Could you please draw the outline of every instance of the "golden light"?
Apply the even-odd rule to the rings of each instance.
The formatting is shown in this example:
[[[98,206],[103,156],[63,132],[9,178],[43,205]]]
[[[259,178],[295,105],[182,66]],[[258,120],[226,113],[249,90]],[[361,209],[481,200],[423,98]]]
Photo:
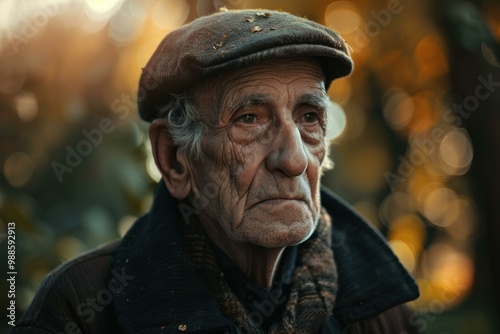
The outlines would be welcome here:
[[[13,21],[13,16],[11,15],[17,11],[13,10],[18,8],[15,8],[16,1],[14,0],[3,0],[5,1],[0,1],[0,33],[4,34],[4,31],[8,31],[8,30]]]
[[[36,95],[30,92],[21,92],[15,96],[14,101],[14,108],[16,111],[19,118],[23,121],[28,122],[33,120],[37,116],[38,110],[38,105]]]
[[[356,54],[363,55],[373,49],[373,55],[369,55],[368,65],[376,70],[378,79],[383,87],[404,87],[413,91],[418,91],[421,87],[416,80],[416,72],[414,64],[404,52],[402,49],[394,49],[382,52],[377,46],[372,48],[366,48]],[[379,40],[375,36],[372,40]]]
[[[441,227],[446,228],[448,233],[453,226],[453,225],[457,224],[458,221],[464,217],[460,216],[465,212],[461,207],[462,203],[458,196],[453,196],[449,201],[447,206],[448,208],[448,212],[442,215],[440,219],[433,220],[432,223],[437,226]]]
[[[393,240],[388,243],[400,261],[406,268],[409,272],[413,272],[415,268],[416,260],[415,255],[410,248],[405,242],[398,240]]]
[[[421,252],[426,237],[425,226],[421,219],[417,215],[411,214],[406,214],[398,217],[392,221],[389,232],[387,237],[390,245],[400,260],[410,272],[414,271],[416,264]]]
[[[133,1],[128,1],[121,7],[119,12],[111,18],[108,27],[108,37],[112,44],[119,46],[128,45],[141,35],[143,32],[143,28],[146,22],[146,18],[148,13],[148,4],[145,2]],[[149,35],[148,38],[152,38]]]
[[[456,215],[453,215],[455,219],[451,222],[447,228],[447,231],[449,235],[458,240],[468,240],[475,231],[477,223],[477,215],[474,209],[469,201],[462,198],[458,200],[458,206],[459,210],[457,211]]]
[[[425,215],[425,207],[427,200],[428,196],[434,191],[443,187],[444,187],[443,183],[436,181],[432,181],[434,182],[429,182],[426,184],[421,184],[424,185],[420,188],[419,188],[415,198],[419,211],[424,215]]]
[[[444,165],[442,169],[450,174],[459,175],[465,174],[468,170],[471,164],[473,157],[473,147],[469,136],[466,130],[462,129],[454,129],[445,135],[440,145],[439,150],[440,156]]]
[[[388,195],[382,202],[379,208],[379,216],[381,221],[390,229],[392,229],[392,225],[399,217],[411,214],[417,212],[416,204],[411,196],[405,192],[401,191],[395,191]]]
[[[408,93],[402,89],[397,87],[391,87],[385,94],[385,102],[383,108],[383,114],[385,119],[387,123],[392,129],[396,130],[400,130],[407,126],[411,120],[414,112],[415,107],[412,99]]]
[[[9,94],[14,94],[19,92],[22,88],[25,82],[27,75],[27,70],[23,63],[20,59],[16,58],[9,58],[1,61],[0,64],[0,93]]]
[[[359,27],[361,23],[361,18],[358,13],[355,3],[348,1],[336,1],[327,6],[325,13],[325,24],[332,29],[343,35],[354,33]]]
[[[448,188],[443,187],[432,190],[426,197],[423,213],[433,224],[442,227],[448,226],[456,216],[459,210],[458,198],[455,192]]]
[[[345,78],[339,78],[341,79],[334,80],[331,84],[328,90],[328,94],[332,100],[341,105],[345,105],[351,97],[352,90],[352,86],[350,80]]]
[[[438,122],[440,115],[440,111],[436,107],[437,96],[436,92],[426,90],[418,93],[412,96],[415,113],[411,125],[411,136],[428,130]]]
[[[156,4],[153,9],[151,18],[153,22],[158,28],[169,31],[174,29],[178,27],[183,24],[186,20],[189,14],[190,8],[189,4],[184,0],[159,0]]]
[[[94,15],[98,15],[109,14],[111,13],[118,8],[121,4],[122,0],[86,0],[86,7],[89,11],[86,13],[90,15],[91,17],[94,13]]]
[[[93,34],[97,33],[102,30],[107,26],[108,26],[108,17],[100,19],[95,18],[94,16],[89,15],[88,14],[86,19],[81,18],[82,22],[78,24],[78,28],[89,34]]]
[[[430,174],[424,166],[418,166],[410,176],[407,185],[407,190],[410,196],[419,202],[419,195],[422,190],[429,184],[437,181],[436,177]],[[423,207],[423,204],[420,206]]]
[[[85,8],[86,20],[82,21],[78,26],[86,32],[89,33],[95,33],[107,26],[110,19],[120,8],[122,6],[123,0],[85,0]]]
[[[6,160],[4,164],[4,175],[6,179],[12,186],[17,187],[21,187],[25,185],[31,178],[34,171],[34,164],[32,158],[24,152],[15,152],[9,156]]]
[[[409,247],[412,252],[414,256],[418,256],[422,249],[426,236],[425,225],[421,218],[414,214],[406,214],[398,217],[392,221],[390,229],[387,237],[389,241],[400,241],[405,243]]]
[[[356,4],[350,1],[334,1],[325,9],[325,24],[332,29],[341,34],[344,39],[351,49],[356,54],[364,54],[356,52],[365,47],[370,43],[370,39],[364,30],[364,25]]]
[[[144,63],[140,66],[137,65],[138,58],[138,54],[136,50],[129,48],[128,50],[123,52],[118,60],[114,74],[113,82],[113,86],[117,89],[124,91],[130,91],[138,86],[138,79],[141,74],[141,66],[145,65]]]
[[[420,302],[428,305],[433,301],[439,300],[443,303],[445,308],[448,308],[459,303],[466,295],[472,286],[474,270],[474,265],[470,257],[446,243],[435,243],[428,248],[424,253],[421,268],[426,284],[420,287],[424,287]]]
[[[425,75],[432,77],[439,77],[448,73],[448,62],[443,41],[435,34],[429,34],[420,40],[415,50],[414,56],[421,72]]]
[[[154,39],[143,42],[140,47],[137,53],[137,65],[142,68],[146,65],[147,61],[149,60],[161,41],[161,37],[160,39]]]

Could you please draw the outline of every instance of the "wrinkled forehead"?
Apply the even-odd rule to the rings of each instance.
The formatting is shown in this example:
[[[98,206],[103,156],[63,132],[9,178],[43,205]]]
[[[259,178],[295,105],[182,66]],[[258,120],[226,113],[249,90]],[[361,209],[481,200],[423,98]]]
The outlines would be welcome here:
[[[266,95],[265,91],[269,81],[275,81],[285,84],[294,82],[302,88],[303,94],[316,95],[320,98],[326,98],[325,85],[325,76],[320,61],[314,58],[296,57],[294,58],[278,59],[265,61],[235,70],[226,72],[213,77],[209,77],[197,83],[191,90],[195,99],[200,107],[208,106],[220,112],[226,107],[236,105],[240,99],[245,99],[245,96],[259,94],[261,97]]]

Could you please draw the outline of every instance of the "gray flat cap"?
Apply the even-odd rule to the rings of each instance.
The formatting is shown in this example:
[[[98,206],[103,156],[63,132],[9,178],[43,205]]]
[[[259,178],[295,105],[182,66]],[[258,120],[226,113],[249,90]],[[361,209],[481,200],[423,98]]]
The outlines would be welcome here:
[[[257,10],[235,10],[215,14],[199,18],[170,33],[164,38],[143,70],[139,83],[138,109],[142,120],[151,121],[157,118],[160,110],[172,98],[171,94],[180,94],[194,83],[214,75],[251,65],[270,59],[296,57],[316,57],[321,61],[325,75],[325,85],[327,89],[333,79],[348,75],[352,72],[353,63],[343,39],[335,32],[315,22],[284,12]]]

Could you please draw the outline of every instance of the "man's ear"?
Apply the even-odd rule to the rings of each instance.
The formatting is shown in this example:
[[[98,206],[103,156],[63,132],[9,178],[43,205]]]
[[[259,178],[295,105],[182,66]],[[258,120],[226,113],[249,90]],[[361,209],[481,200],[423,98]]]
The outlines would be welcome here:
[[[172,196],[178,199],[183,199],[187,197],[191,191],[190,176],[188,165],[188,161],[185,153],[179,151],[172,141],[171,137],[168,130],[168,122],[164,119],[156,119],[151,124],[149,131],[149,135],[152,147],[152,150],[155,162],[162,175],[162,179]]]

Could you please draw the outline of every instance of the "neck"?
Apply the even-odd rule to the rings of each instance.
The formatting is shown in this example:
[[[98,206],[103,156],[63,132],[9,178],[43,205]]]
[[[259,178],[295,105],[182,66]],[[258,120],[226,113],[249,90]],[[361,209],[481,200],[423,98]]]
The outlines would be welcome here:
[[[229,257],[238,268],[244,273],[255,283],[268,289],[270,289],[283,252],[286,247],[274,248],[267,248],[247,243],[238,243],[229,238],[227,234],[218,223],[206,216],[202,215],[200,219],[202,225],[210,240]]]

